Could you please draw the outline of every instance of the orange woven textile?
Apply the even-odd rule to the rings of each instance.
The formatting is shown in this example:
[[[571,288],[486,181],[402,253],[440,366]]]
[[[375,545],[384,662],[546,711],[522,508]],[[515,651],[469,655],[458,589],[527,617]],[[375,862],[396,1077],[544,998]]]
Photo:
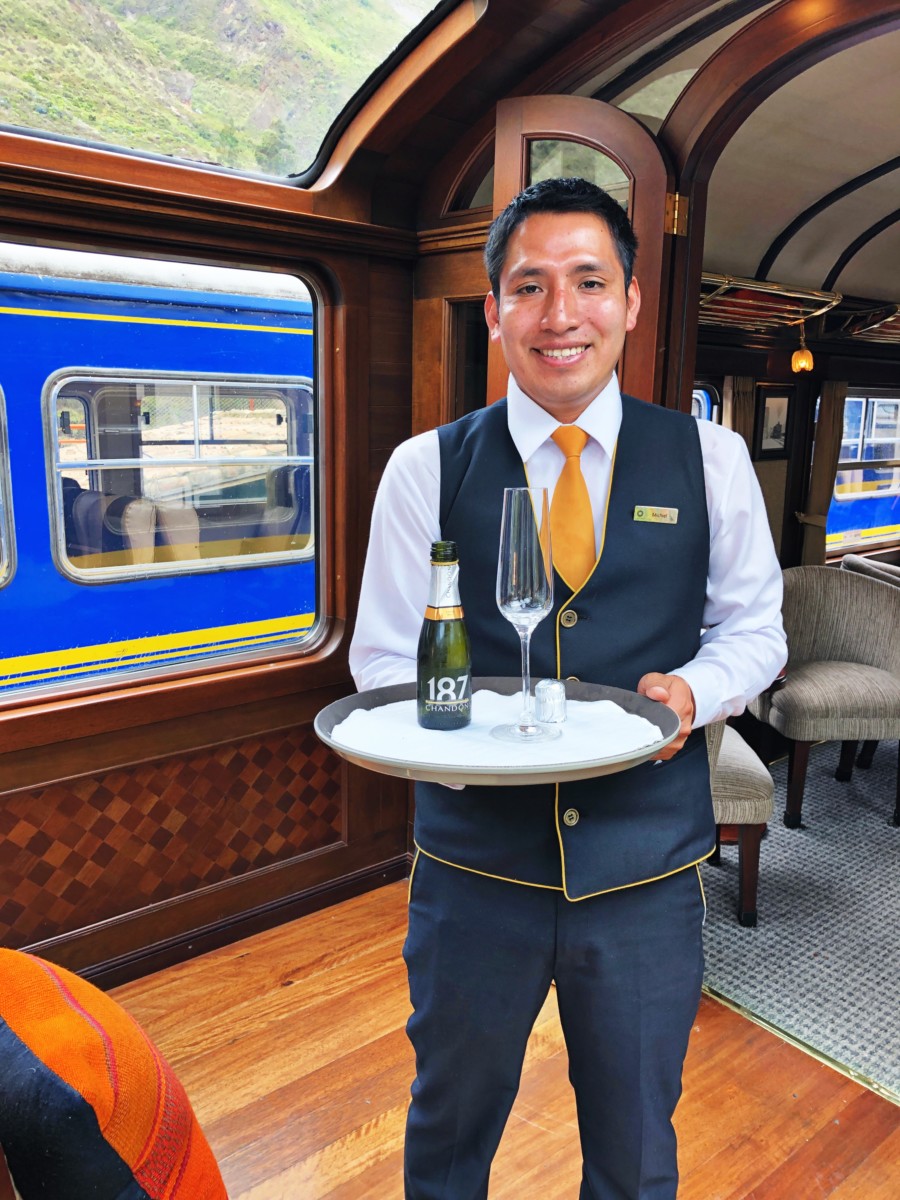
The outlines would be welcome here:
[[[0,1138],[14,1179],[22,1195],[84,1196],[128,1200],[145,1195],[152,1200],[228,1200],[221,1174],[183,1088],[166,1061],[135,1020],[114,1000],[73,973],[21,952],[0,949]],[[93,1181],[94,1173],[109,1183],[103,1192],[88,1191],[76,1176],[81,1171]]]

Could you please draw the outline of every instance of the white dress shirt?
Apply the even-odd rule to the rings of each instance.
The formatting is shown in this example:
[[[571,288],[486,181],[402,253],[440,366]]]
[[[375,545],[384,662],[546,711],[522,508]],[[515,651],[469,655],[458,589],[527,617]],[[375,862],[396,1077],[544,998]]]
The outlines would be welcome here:
[[[710,531],[710,555],[700,650],[689,663],[659,663],[657,671],[684,677],[694,694],[696,726],[742,712],[747,702],[769,685],[786,661],[786,641],[781,620],[782,580],[760,489],[742,437],[707,421],[698,421]],[[429,589],[431,543],[440,539],[440,454],[437,430],[431,430],[401,444],[390,458],[377,493],[356,627],[350,650],[350,667],[359,690],[415,680],[417,643]],[[610,483],[612,459],[622,419],[621,396],[616,375],[575,422],[590,435],[582,455],[582,468],[591,498],[596,538],[600,536]],[[533,486],[547,488],[550,499],[565,459],[551,437],[560,422],[526,396],[510,376],[507,396],[509,430]]]

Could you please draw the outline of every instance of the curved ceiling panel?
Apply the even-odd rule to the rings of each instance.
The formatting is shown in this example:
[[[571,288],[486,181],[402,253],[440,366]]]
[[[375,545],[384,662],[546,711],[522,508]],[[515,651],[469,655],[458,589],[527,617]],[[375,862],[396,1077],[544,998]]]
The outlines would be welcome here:
[[[728,4],[706,14],[687,29],[674,31],[656,52],[661,57],[666,47],[675,47],[682,41],[688,42],[684,49],[671,55],[666,55],[658,66],[652,66],[637,79],[621,87],[617,78],[604,88],[595,89],[594,96],[605,99],[633,115],[654,132],[658,130],[687,83],[716,50],[771,5],[757,3],[740,5]],[[695,43],[690,40],[695,29],[726,18],[738,9],[746,10],[721,28],[716,28]],[[624,80],[633,72],[627,69],[621,75]],[[652,50],[643,60],[653,60]]]
[[[892,173],[843,197],[818,214],[793,237],[774,261],[768,273],[768,279],[782,282],[788,280],[799,285],[819,289],[839,257],[857,236],[896,208],[900,191],[900,171]],[[886,299],[900,299],[900,276],[896,270],[900,260],[894,259],[892,269],[885,270],[886,263],[868,280],[865,291],[853,293],[871,298]],[[835,290],[850,294],[850,289],[835,284]]]
[[[894,222],[891,226],[867,243],[847,264],[838,277],[835,287],[845,295],[868,296],[888,300],[900,301],[900,279],[895,271],[893,290],[885,288],[882,294],[875,295],[871,290],[871,279],[883,275],[885,262],[893,263],[895,268],[900,262],[900,222]],[[895,192],[894,200],[896,208],[897,196]]]
[[[703,270],[752,276],[771,243],[800,213],[849,180],[889,160],[898,151],[896,115],[900,110],[900,33],[889,33],[862,43],[812,67],[765,101],[737,132],[720,157],[710,180]],[[896,207],[897,177],[895,173],[836,202],[837,217],[828,209],[790,240],[771,267],[768,277],[782,283],[817,288],[845,248],[877,219]],[[870,263],[873,271],[860,295],[887,298],[900,297],[900,257]],[[834,286],[841,291],[850,291],[843,278]],[[883,198],[891,190],[891,203]]]

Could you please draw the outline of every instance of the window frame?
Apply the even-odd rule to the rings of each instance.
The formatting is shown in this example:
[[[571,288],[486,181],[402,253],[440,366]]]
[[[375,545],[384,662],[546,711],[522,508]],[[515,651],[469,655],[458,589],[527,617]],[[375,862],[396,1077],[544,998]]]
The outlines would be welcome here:
[[[15,575],[17,563],[15,529],[11,481],[11,470],[8,439],[5,397],[2,387],[0,387],[0,590],[9,585]]]
[[[325,543],[319,517],[320,478],[322,466],[321,410],[315,376],[238,375],[230,372],[192,372],[67,366],[54,371],[44,382],[41,404],[52,559],[61,576],[79,584],[97,585],[135,581],[139,579],[237,570],[313,561],[318,575],[326,568],[318,546]],[[125,386],[172,382],[200,385],[253,386],[267,389],[284,388],[303,388],[313,395],[314,434],[312,455],[251,456],[246,460],[227,458],[228,466],[245,461],[248,465],[287,466],[308,466],[310,471],[311,527],[309,541],[303,549],[161,562],[78,568],[67,555],[61,481],[64,469],[60,461],[56,405],[60,390],[69,382],[101,383],[106,380]],[[118,468],[135,470],[165,464],[143,459],[102,459],[98,457],[65,465],[71,469],[93,472]],[[179,465],[217,465],[216,458],[179,459]],[[89,455],[96,453],[95,437],[86,430],[86,442]],[[86,403],[86,422],[93,429],[97,416]],[[292,428],[293,415],[289,415],[289,432]]]
[[[894,486],[880,491],[857,491],[839,494],[833,490],[832,502],[846,503],[865,498],[883,497],[900,494],[900,457],[888,459],[870,459],[863,457],[855,459],[843,459],[839,457],[836,469],[836,488],[838,475],[842,472],[860,471],[893,470],[895,474]],[[900,389],[868,389],[851,388],[844,400],[859,400],[863,402],[858,440],[859,452],[864,455],[868,442],[873,439],[868,432],[869,426],[873,423],[871,406],[887,401],[898,405],[898,434],[900,434]]]

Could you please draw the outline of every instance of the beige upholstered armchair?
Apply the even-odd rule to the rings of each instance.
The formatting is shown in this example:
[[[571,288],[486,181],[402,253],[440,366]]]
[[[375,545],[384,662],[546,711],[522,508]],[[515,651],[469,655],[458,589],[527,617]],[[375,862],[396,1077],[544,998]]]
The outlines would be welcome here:
[[[841,561],[841,568],[862,574],[900,588],[900,567],[880,560],[860,555],[846,554]],[[856,757],[856,742],[842,742],[841,762],[836,773],[836,778],[843,780],[850,780],[854,758],[857,766],[865,769],[870,767],[878,744],[877,740],[866,740]],[[897,813],[893,824],[898,824]],[[900,778],[898,778],[898,788],[900,788]]]
[[[716,864],[720,861],[720,839],[722,826],[736,826],[738,831],[739,877],[738,920],[742,926],[754,927],[757,923],[757,896],[761,839],[773,811],[774,784],[769,771],[754,752],[734,729],[723,722],[717,722],[705,727],[710,766],[711,786],[716,829],[716,849],[709,862]]]
[[[900,588],[900,567],[886,562],[860,555],[846,554],[841,561],[841,568],[871,577]]]
[[[813,742],[835,740],[850,744],[849,753],[842,753],[837,778],[849,779],[856,742],[900,738],[900,589],[857,573],[818,565],[785,569],[783,613],[789,653],[785,679],[750,703],[750,712],[790,739],[787,799],[784,822],[790,829],[799,827],[809,751]],[[900,824],[900,773],[893,824]]]

